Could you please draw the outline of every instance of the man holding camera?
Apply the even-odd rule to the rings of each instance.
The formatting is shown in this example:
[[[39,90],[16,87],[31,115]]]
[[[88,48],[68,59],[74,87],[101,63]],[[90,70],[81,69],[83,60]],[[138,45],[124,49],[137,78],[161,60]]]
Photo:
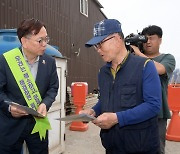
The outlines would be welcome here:
[[[135,54],[139,56],[149,58],[153,60],[158,73],[160,78],[161,83],[162,95],[162,103],[161,110],[159,114],[158,121],[159,128],[160,144],[159,154],[164,154],[165,152],[165,140],[166,133],[167,119],[170,119],[170,112],[168,107],[167,96],[168,81],[169,81],[171,75],[175,68],[175,59],[173,55],[169,54],[161,54],[159,50],[160,49],[160,45],[162,41],[162,34],[163,34],[162,30],[159,26],[153,25],[150,26],[145,28],[144,28],[142,32],[142,35],[145,35],[148,39],[146,43],[143,43],[143,53],[135,46],[131,46],[133,49]]]

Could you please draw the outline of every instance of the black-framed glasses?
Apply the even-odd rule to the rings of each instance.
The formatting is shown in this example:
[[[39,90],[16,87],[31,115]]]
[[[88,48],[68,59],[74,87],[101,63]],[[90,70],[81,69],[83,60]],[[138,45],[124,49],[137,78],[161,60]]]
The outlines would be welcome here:
[[[113,36],[109,38],[104,40],[99,43],[94,45],[94,46],[96,50],[101,48],[103,43],[115,37],[116,36]]]

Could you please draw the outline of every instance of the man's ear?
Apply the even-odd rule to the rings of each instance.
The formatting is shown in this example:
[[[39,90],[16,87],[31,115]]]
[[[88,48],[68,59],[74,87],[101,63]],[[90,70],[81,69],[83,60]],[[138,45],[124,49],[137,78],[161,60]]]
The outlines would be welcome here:
[[[162,42],[162,37],[160,40],[160,45]]]
[[[21,39],[21,43],[24,48],[26,48],[27,40],[27,38],[23,37]]]

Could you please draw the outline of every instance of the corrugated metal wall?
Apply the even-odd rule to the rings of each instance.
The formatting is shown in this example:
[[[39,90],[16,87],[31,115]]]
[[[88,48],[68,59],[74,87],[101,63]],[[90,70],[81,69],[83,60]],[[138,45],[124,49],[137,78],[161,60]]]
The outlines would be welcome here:
[[[80,81],[87,82],[89,87],[89,92],[92,92],[93,88],[97,88],[97,74],[100,67],[103,63],[96,51],[92,48],[89,49],[84,47],[85,42],[89,40],[92,36],[92,30],[94,23],[101,20],[105,18],[102,12],[100,11],[98,3],[96,3],[96,0],[88,0],[88,18],[80,13],[80,0],[0,0],[0,29],[9,28],[17,28],[19,23],[26,18],[36,18],[43,21],[45,24],[49,35],[51,39],[50,44],[58,46],[60,51],[63,56],[67,57],[68,61],[68,67],[67,86],[70,86],[72,82]]]

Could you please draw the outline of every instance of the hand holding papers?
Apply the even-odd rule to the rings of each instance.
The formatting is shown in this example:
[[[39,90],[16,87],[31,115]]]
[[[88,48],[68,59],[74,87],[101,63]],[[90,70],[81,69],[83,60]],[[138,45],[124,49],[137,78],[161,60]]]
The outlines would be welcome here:
[[[29,106],[24,106],[16,103],[14,102],[5,101],[5,103],[9,104],[10,105],[14,106],[19,109],[24,111],[29,114],[34,115],[32,116],[44,118],[44,116],[33,109],[28,107]]]
[[[83,114],[78,114],[64,117],[60,118],[55,119],[57,120],[64,121],[79,121],[88,122],[96,119],[96,118],[90,115],[82,113]]]

